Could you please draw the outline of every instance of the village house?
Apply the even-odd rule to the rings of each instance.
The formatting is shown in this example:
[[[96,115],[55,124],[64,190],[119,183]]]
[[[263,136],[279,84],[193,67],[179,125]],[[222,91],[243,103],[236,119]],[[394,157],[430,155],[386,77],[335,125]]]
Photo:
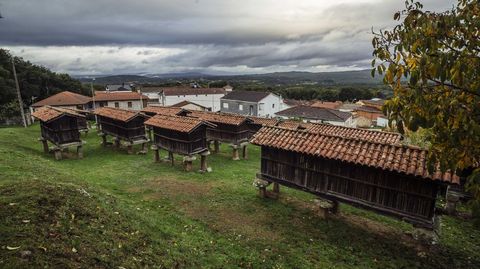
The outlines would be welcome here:
[[[275,116],[285,119],[300,119],[306,122],[322,123],[326,123],[339,126],[351,127],[355,127],[355,122],[352,114],[348,112],[344,112],[332,109],[325,108],[321,108],[301,105],[293,107],[277,112]]]
[[[273,117],[275,113],[284,109],[285,109],[282,97],[278,95],[271,93],[266,92],[246,91],[233,91],[228,93],[228,94],[221,98],[221,112],[232,113],[262,117]]]
[[[210,111],[210,108],[206,107],[196,103],[189,101],[185,100],[171,106],[169,107],[173,107],[182,108],[191,111]]]
[[[114,84],[106,85],[105,90],[108,91],[128,91],[128,92],[133,90],[131,85],[123,83],[121,84]]]
[[[376,98],[371,100],[360,100],[355,104],[361,105],[353,110],[355,115],[358,127],[365,127],[376,126],[379,117],[385,117],[385,116],[382,110],[383,105],[385,100],[380,99]]]
[[[112,107],[125,109],[136,110],[140,110],[147,106],[147,102],[148,98],[147,96],[137,92],[128,92],[122,91],[114,92],[100,91],[96,91],[94,98],[96,108],[101,107]]]
[[[140,91],[148,97],[148,104],[159,104],[165,106],[171,106],[183,101],[188,101],[207,108],[211,111],[215,112],[220,110],[220,99],[233,89],[228,85],[222,88],[201,88],[195,85],[196,86],[167,87],[143,87]]]
[[[30,110],[32,113],[41,107],[46,106],[68,108],[73,109],[88,110],[92,108],[92,97],[86,96],[68,91],[63,91],[39,101],[31,105]]]

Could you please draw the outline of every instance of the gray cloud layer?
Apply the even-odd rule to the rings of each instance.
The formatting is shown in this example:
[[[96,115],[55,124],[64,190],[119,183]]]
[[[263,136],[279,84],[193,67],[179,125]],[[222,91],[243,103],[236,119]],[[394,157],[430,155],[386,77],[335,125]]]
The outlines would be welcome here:
[[[361,68],[367,67],[371,54],[371,28],[379,29],[391,26],[393,13],[402,8],[403,1],[393,0],[322,1],[274,0],[204,0],[160,1],[148,0],[138,1],[116,0],[79,1],[51,0],[7,0],[0,4],[0,12],[4,17],[0,22],[0,45],[9,48],[15,53],[59,71],[75,73],[106,73],[121,72],[125,73],[148,72],[153,73],[189,70],[204,70],[238,72],[260,72],[290,70],[331,70]],[[425,3],[427,9],[443,10],[452,6],[453,0],[430,0]]]

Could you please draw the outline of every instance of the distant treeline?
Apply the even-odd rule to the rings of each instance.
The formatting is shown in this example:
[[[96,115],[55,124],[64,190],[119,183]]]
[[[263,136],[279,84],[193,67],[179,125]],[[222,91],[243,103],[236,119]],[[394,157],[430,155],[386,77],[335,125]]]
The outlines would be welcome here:
[[[267,91],[276,93],[287,99],[305,100],[342,101],[350,101],[375,98],[389,98],[393,93],[385,86],[381,85],[354,85],[344,86],[346,85],[332,86],[304,85],[286,86],[280,86],[274,87],[262,85],[250,84],[236,84],[235,82],[231,84],[236,90],[259,91]],[[209,82],[210,87],[222,87],[228,83],[224,81]]]
[[[51,71],[45,67],[41,66],[35,65],[18,57],[14,57],[15,65],[21,93],[25,108],[34,102],[42,99],[59,92],[66,90],[89,95],[89,91],[88,87],[83,87],[79,80],[74,79],[67,74],[59,74]],[[0,49],[0,118],[7,118],[18,115],[19,110],[12,67],[11,56],[8,50]]]

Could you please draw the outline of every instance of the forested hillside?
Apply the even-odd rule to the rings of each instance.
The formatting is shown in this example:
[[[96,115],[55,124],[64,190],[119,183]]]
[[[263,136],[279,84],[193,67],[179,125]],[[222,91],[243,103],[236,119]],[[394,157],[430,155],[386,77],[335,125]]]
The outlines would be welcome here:
[[[25,107],[36,101],[44,98],[56,93],[67,90],[84,94],[88,94],[88,89],[83,89],[81,84],[78,80],[74,79],[67,74],[59,74],[51,71],[46,67],[35,65],[18,57],[14,57],[16,70],[22,97]],[[17,114],[18,110],[18,106],[16,98],[15,84],[12,67],[11,58],[12,56],[8,50],[0,49],[0,118],[9,117],[13,114]]]

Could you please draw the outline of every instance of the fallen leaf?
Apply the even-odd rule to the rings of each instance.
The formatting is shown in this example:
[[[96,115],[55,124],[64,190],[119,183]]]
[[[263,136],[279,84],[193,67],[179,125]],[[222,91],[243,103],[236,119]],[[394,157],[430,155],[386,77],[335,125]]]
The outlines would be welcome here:
[[[23,223],[29,223],[31,221],[29,220],[22,220]]]
[[[7,246],[7,250],[16,250],[20,248],[20,246],[16,247],[13,247]]]
[[[72,252],[77,253],[77,250],[74,246],[72,249]]]

